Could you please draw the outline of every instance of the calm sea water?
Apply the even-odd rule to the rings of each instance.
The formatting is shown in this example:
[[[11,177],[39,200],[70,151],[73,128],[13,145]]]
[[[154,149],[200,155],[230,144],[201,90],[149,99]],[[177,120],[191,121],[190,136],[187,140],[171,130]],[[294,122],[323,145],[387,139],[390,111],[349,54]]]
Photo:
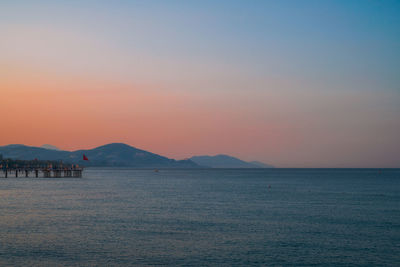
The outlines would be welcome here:
[[[286,266],[290,265],[305,266],[342,266],[355,265],[400,266],[400,169],[377,170],[371,169],[330,169],[174,170],[166,170],[100,169],[87,169],[83,179],[54,179],[16,178],[0,179],[0,266],[120,266],[143,265],[230,266]]]

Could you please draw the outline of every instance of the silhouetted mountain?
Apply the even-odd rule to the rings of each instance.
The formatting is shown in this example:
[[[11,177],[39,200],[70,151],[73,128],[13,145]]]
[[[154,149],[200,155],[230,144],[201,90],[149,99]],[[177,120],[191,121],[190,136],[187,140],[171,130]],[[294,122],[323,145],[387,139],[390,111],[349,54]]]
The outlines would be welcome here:
[[[24,160],[38,159],[39,160],[61,160],[65,162],[88,166],[104,166],[148,168],[182,168],[199,167],[197,164],[190,160],[175,160],[142,150],[120,143],[113,143],[92,149],[73,151],[74,152],[67,151],[53,150],[44,148],[21,145],[10,145],[0,147],[0,154],[2,154],[4,158],[8,158]],[[89,161],[83,161],[83,153],[89,158]]]
[[[191,160],[199,165],[206,167],[215,168],[267,168],[263,166],[258,162],[256,163],[251,162],[247,162],[231,156],[226,155],[206,156],[195,156],[189,159]],[[271,167],[273,167],[268,165],[264,164],[266,166]]]
[[[250,161],[249,163],[259,166],[261,168],[274,168],[274,166],[266,164],[262,162],[256,161]]]
[[[65,151],[61,151],[46,149],[46,148],[26,146],[24,145],[14,144],[16,145],[9,145],[0,147],[0,154],[2,154],[4,158],[8,158],[22,160],[30,160],[34,159],[43,160],[62,160],[69,157],[67,156],[72,152]]]
[[[61,150],[55,146],[49,144],[45,144],[39,147],[52,150],[59,150],[57,151]]]
[[[146,151],[138,149],[122,143],[112,143],[92,149],[72,151],[55,150],[56,147],[49,145],[45,145],[41,147],[36,147],[21,145],[9,145],[0,147],[0,153],[5,158],[9,158],[23,160],[30,160],[34,159],[43,160],[54,160],[86,166],[105,166],[147,168],[196,168],[200,167],[223,168],[270,168],[272,166],[259,162],[249,162],[243,161],[237,158],[225,155],[207,156],[195,156],[188,160],[176,160],[165,157]],[[83,161],[83,153],[87,156],[90,161]]]

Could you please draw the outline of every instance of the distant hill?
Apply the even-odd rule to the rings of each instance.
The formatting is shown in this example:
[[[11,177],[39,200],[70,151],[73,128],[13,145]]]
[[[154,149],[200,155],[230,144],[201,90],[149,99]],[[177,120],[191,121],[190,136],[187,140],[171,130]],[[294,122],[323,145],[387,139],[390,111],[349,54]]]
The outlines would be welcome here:
[[[63,151],[51,145],[44,145],[40,147],[27,146],[18,144],[14,145],[0,146],[0,154],[4,158],[8,158],[22,160],[30,160],[34,159],[43,160],[53,160],[85,166],[120,167],[153,168],[197,168],[201,167],[220,168],[271,168],[272,166],[257,161],[249,162],[244,161],[237,158],[226,155],[206,156],[195,156],[187,160],[175,160],[143,150],[121,143],[112,143],[92,149],[72,151]],[[83,161],[83,153],[87,156],[90,161]]]
[[[256,161],[250,161],[249,163],[259,166],[261,168],[274,168],[274,166],[266,164],[262,162]]]
[[[206,156],[195,156],[189,159],[191,160],[199,165],[206,167],[215,168],[270,168],[274,166],[269,165],[259,162],[248,162],[241,160],[237,158],[226,155],[222,155],[210,156],[204,155]]]
[[[2,154],[4,158],[8,158],[22,160],[30,160],[34,159],[43,160],[63,160],[67,158],[71,152],[65,151],[61,151],[46,149],[46,148],[26,146],[25,145],[13,144],[14,145],[0,146],[0,154]]]
[[[61,150],[55,146],[49,144],[45,144],[40,147],[43,148],[53,150]]]
[[[65,162],[87,166],[104,166],[148,168],[194,168],[199,167],[197,164],[190,160],[176,160],[161,156],[153,153],[138,149],[122,143],[112,143],[92,149],[73,151],[72,152],[68,151],[57,150],[40,147],[34,147],[22,145],[9,145],[0,147],[0,154],[2,154],[4,158],[8,158],[26,160],[36,159],[41,160],[61,160]],[[83,153],[89,158],[89,161],[83,161]]]

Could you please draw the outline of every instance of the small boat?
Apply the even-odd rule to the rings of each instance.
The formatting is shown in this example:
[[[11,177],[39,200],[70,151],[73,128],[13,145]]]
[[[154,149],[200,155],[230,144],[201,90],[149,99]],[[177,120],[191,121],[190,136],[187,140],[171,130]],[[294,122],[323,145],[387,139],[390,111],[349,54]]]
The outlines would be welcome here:
[[[158,169],[154,169],[154,172],[159,172],[159,170]]]

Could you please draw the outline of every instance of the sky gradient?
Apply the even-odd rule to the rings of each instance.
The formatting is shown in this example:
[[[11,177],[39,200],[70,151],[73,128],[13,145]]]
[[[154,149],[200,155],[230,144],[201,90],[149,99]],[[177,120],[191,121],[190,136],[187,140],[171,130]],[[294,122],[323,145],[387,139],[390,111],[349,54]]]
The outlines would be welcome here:
[[[247,160],[258,160],[280,167],[400,167],[400,1],[246,1],[0,1],[0,113],[3,117],[0,133],[0,145],[19,143],[38,146],[47,143],[69,150],[94,147],[112,142],[123,142],[136,147],[177,159],[204,154],[227,154]]]

